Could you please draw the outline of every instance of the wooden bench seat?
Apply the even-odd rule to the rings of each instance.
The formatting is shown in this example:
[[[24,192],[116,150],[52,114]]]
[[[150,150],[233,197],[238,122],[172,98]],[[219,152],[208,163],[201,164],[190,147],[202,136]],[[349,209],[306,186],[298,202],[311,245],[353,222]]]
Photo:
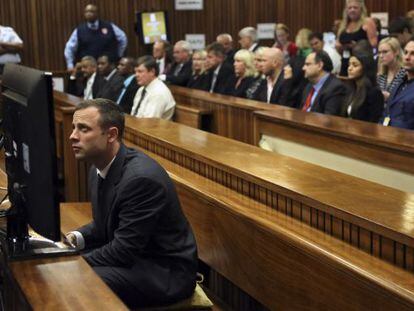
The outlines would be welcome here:
[[[206,108],[200,108],[192,107],[184,105],[176,104],[175,111],[173,119],[174,121],[191,127],[208,131],[210,126],[211,110]]]

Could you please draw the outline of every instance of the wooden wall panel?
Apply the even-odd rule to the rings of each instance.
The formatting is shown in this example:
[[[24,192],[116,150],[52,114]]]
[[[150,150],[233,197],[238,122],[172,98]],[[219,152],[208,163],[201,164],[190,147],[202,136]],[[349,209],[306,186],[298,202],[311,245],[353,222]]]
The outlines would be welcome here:
[[[185,33],[205,33],[207,42],[213,41],[219,32],[229,32],[236,38],[238,30],[247,25],[255,25],[262,22],[284,22],[291,28],[293,34],[302,27],[307,27],[317,31],[325,31],[331,28],[333,20],[341,17],[344,0],[204,0],[204,11],[174,11],[174,0],[168,0],[53,0],[0,0],[0,20],[2,25],[9,25],[15,28],[25,43],[25,50],[22,56],[24,64],[42,69],[53,70],[61,70],[65,68],[63,53],[65,43],[76,25],[83,20],[83,7],[90,2],[98,4],[101,11],[101,17],[114,22],[127,32],[129,41],[128,54],[132,56],[143,55],[147,49],[139,43],[134,31],[135,17],[135,11],[152,10],[166,10],[169,15],[169,23],[172,41],[176,41],[184,37]],[[414,4],[409,0],[366,0],[369,11],[389,11],[391,19],[404,14],[407,10],[414,9]]]

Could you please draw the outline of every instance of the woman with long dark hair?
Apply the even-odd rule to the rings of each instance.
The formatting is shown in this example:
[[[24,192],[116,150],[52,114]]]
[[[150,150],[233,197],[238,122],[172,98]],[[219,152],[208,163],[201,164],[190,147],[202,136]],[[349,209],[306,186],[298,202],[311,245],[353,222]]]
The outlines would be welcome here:
[[[378,122],[382,114],[384,107],[384,98],[382,92],[376,85],[376,65],[371,55],[356,53],[349,59],[348,74],[351,84],[351,93],[343,108],[343,115],[349,118],[371,122]]]

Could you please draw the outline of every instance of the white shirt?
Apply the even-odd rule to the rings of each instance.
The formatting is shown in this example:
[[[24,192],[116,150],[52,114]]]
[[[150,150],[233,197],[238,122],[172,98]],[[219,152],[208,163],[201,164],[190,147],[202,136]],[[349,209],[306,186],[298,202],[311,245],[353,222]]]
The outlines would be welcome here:
[[[332,74],[339,74],[341,70],[341,57],[337,51],[328,45],[326,43],[323,48],[323,49],[329,56],[332,62],[333,66]]]
[[[85,89],[84,90],[84,99],[86,100],[93,99],[93,92],[92,87],[96,76],[96,72],[95,72],[88,78]]]
[[[133,106],[131,110],[131,114],[135,111],[141,98],[142,93],[145,87],[146,93],[137,112],[134,116],[141,118],[161,118],[167,120],[171,120],[172,116],[173,116],[176,103],[168,87],[160,80],[156,77],[147,87],[141,86],[134,97]]]
[[[251,52],[254,52],[254,50],[258,44],[259,43],[253,43],[249,48],[248,50]]]
[[[10,43],[15,44],[22,44],[23,42],[21,39],[14,30],[10,27],[0,26],[0,42]],[[20,63],[21,61],[19,54],[15,53],[8,53],[0,55],[0,64],[11,63]]]
[[[157,62],[159,69],[159,73],[162,74],[164,73],[165,67],[165,58],[160,58],[162,59],[158,59]]]

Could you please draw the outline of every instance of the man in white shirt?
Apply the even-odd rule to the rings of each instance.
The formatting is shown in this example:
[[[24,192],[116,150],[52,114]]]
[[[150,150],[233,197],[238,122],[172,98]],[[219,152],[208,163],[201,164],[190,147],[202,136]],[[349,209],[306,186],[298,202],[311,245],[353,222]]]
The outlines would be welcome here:
[[[257,35],[257,30],[253,27],[246,27],[242,29],[241,29],[238,34],[240,39],[239,40],[240,45],[242,49],[246,49],[250,51],[251,52],[255,52],[259,47]]]
[[[324,43],[323,36],[321,33],[312,33],[309,37],[309,41],[312,49],[315,52],[325,51],[329,56],[332,62],[333,66],[332,74],[339,74],[341,69],[341,57],[337,51],[330,46]]]
[[[138,89],[133,102],[133,106],[131,111],[131,115],[141,118],[160,118],[170,120],[173,116],[176,103],[169,89],[162,81],[158,79],[158,67],[155,59],[151,56],[144,56],[139,58],[135,71],[137,82],[141,87]]]
[[[84,89],[83,96],[85,100],[89,100],[94,98],[93,89],[92,87],[94,83],[96,75],[97,63],[94,57],[90,56],[84,56],[81,61],[81,69],[84,76],[86,80],[86,85]]]
[[[0,74],[2,73],[4,65],[7,63],[20,63],[21,59],[18,52],[22,51],[23,47],[23,42],[14,30],[14,29],[10,27],[0,26]]]

